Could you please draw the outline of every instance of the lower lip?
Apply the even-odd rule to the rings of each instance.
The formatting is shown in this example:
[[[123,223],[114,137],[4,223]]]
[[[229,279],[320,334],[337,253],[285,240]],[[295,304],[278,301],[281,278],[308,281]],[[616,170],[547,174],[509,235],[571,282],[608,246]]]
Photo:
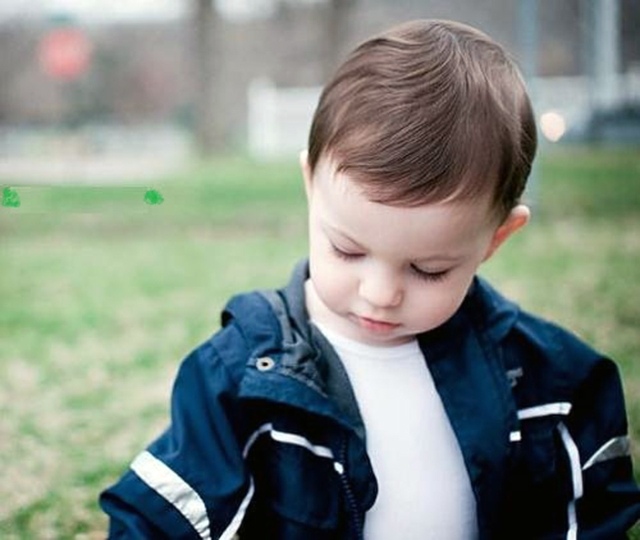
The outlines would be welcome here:
[[[377,333],[388,333],[396,329],[401,325],[378,321],[362,317],[357,317],[358,324],[363,328],[369,331]]]

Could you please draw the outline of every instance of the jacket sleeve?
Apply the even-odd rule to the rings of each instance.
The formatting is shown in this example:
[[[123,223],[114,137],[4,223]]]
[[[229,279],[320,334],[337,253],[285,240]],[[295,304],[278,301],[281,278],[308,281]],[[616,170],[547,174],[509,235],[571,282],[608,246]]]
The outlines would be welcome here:
[[[540,540],[621,540],[627,538],[627,532],[640,518],[640,492],[634,478],[623,389],[617,365],[562,328],[523,314],[518,325],[505,341],[505,366],[517,374],[512,384],[520,430],[512,448],[516,471],[510,477],[505,520],[512,537]]]
[[[109,538],[126,539],[168,538],[175,539],[216,539],[231,540],[239,527],[252,493],[252,485],[243,460],[242,436],[238,431],[238,406],[235,398],[237,383],[230,365],[244,365],[245,361],[223,363],[216,350],[226,350],[241,360],[246,351],[240,350],[238,331],[230,325],[186,358],[180,368],[173,389],[170,428],[133,460],[129,469],[119,481],[100,495],[100,504],[110,519]]]
[[[599,359],[577,392],[573,401],[571,411],[566,420],[566,426],[560,425],[560,435],[571,474],[571,487],[575,508],[570,503],[567,510],[567,517],[570,528],[575,514],[575,526],[578,540],[614,540],[627,538],[626,532],[640,517],[640,493],[636,484],[630,453],[630,444],[622,386],[616,365],[607,359]]]
[[[540,394],[536,405],[519,409],[518,414],[521,421],[522,439],[519,480],[516,488],[518,495],[512,525],[513,530],[524,531],[521,537],[536,540],[621,540],[627,538],[627,531],[640,517],[640,493],[634,479],[623,394],[617,367],[610,360],[595,356],[594,352],[586,349],[564,365],[564,373],[556,371],[539,378],[535,387],[551,384],[556,390]],[[554,366],[548,365],[542,371],[554,371]]]

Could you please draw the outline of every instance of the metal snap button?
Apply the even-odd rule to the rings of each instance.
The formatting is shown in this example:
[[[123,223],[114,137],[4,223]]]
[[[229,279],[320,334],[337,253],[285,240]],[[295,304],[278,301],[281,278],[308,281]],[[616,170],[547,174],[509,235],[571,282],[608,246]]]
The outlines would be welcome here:
[[[256,364],[256,368],[260,371],[268,371],[274,368],[275,366],[275,362],[272,358],[268,357],[262,357],[257,360]]]

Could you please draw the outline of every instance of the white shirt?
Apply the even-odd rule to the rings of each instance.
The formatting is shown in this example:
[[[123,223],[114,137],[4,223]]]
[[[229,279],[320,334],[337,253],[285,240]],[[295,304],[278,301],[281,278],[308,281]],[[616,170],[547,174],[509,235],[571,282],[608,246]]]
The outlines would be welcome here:
[[[379,492],[374,505],[366,515],[364,532],[366,540],[471,540],[477,538],[476,505],[470,482],[459,446],[417,341],[390,347],[376,347],[356,342],[337,334],[321,325],[317,325],[337,352],[347,371],[366,429],[367,449],[378,482]]]

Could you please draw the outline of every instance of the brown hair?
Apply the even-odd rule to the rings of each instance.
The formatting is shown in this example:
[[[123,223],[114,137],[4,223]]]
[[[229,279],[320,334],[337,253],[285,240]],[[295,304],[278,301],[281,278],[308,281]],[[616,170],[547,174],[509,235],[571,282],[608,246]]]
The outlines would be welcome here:
[[[365,42],[354,50],[324,89],[314,116],[309,137],[308,158],[312,173],[322,156],[331,159],[338,171],[347,172],[362,185],[372,200],[386,204],[416,206],[449,198],[469,199],[490,193],[498,216],[504,218],[521,197],[537,149],[535,120],[523,80],[515,63],[502,47],[480,31],[460,23],[438,20],[419,20],[403,24]]]

